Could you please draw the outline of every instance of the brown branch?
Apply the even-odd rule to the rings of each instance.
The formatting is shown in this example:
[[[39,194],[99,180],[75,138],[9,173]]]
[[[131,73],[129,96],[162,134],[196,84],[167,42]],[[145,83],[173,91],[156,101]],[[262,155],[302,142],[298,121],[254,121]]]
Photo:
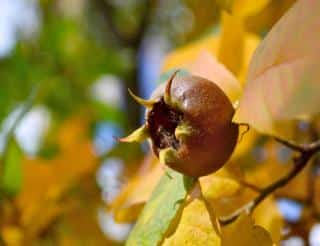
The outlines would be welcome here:
[[[274,139],[279,142],[294,150],[299,152],[300,154],[298,157],[294,158],[294,165],[290,172],[286,175],[265,188],[261,190],[260,194],[253,200],[244,206],[240,208],[230,215],[219,219],[220,223],[224,225],[228,224],[232,222],[237,218],[238,218],[240,214],[244,212],[248,213],[252,213],[253,211],[263,200],[277,189],[285,185],[296,176],[306,166],[308,162],[311,158],[316,152],[320,151],[320,140],[306,145],[301,145],[288,141],[277,138]]]

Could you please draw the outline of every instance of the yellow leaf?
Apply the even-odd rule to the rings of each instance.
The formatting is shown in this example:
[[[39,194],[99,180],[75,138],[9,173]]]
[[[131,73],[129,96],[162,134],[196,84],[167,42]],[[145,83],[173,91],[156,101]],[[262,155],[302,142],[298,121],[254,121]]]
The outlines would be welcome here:
[[[212,80],[212,79],[221,77],[221,73],[220,71],[220,76],[213,74],[212,68],[210,69],[211,64],[215,63],[215,57],[218,57],[218,61],[228,68],[234,69],[234,71],[242,83],[244,83],[247,72],[248,65],[251,59],[251,57],[260,40],[259,36],[245,32],[243,25],[240,19],[236,17],[232,17],[225,14],[225,20],[223,24],[223,32],[216,35],[210,35],[197,41],[193,42],[173,51],[167,55],[163,62],[163,70],[166,71],[179,68],[192,69],[191,73],[194,73]],[[239,85],[235,85],[234,76],[228,71],[223,73],[223,82],[226,78],[228,84],[224,90],[227,95],[230,90],[235,88],[235,92],[231,93],[230,98],[237,98],[239,95]],[[208,58],[210,53],[212,58]],[[202,69],[201,66],[205,66]]]
[[[256,193],[242,185],[241,180],[244,180],[244,176],[236,163],[228,162],[224,167],[217,172],[210,175],[200,178],[200,182],[203,195],[207,202],[210,208],[219,217],[228,216],[240,207],[244,205],[253,199]]]
[[[203,187],[204,192],[204,196],[208,199],[214,199],[225,198],[234,195],[241,188],[239,183],[235,180],[228,178],[218,177],[220,176],[214,175],[210,175],[210,176],[203,178],[201,183]]]
[[[277,244],[280,242],[281,238],[281,231],[284,225],[284,222],[282,217],[278,209],[277,205],[272,197],[269,197],[261,203],[257,207],[252,215],[253,218],[256,224],[261,226],[269,232],[273,242]]]
[[[210,53],[211,54],[216,54],[218,49],[219,41],[218,37],[214,36],[209,36],[199,40],[186,45],[173,51],[167,55],[163,62],[163,71],[167,71],[173,69],[180,68],[184,68],[189,65],[189,64],[194,62],[201,52],[206,51]]]
[[[266,7],[271,0],[234,0],[234,2],[232,8],[232,14],[243,18],[246,17],[251,16],[258,13]]]
[[[253,15],[259,12],[264,8],[265,8],[270,1],[271,0],[215,0],[219,5],[221,7],[230,13],[241,17],[245,17]]]
[[[224,217],[230,215],[240,207],[242,207],[253,199],[255,194],[252,190],[243,187],[239,187],[239,184],[234,181],[231,183],[229,179],[224,179],[225,181],[229,181],[228,183],[221,180],[213,180],[212,183],[213,185],[216,181],[219,185],[217,185],[217,189],[207,190],[204,189],[204,196],[210,206],[210,209],[215,212],[218,217]],[[224,191],[217,192],[218,188]],[[225,185],[226,187],[221,186]]]
[[[88,120],[77,116],[66,121],[58,133],[61,144],[61,152],[53,159],[48,160],[42,159],[26,159],[23,161],[24,177],[22,189],[15,201],[18,210],[20,214],[19,222],[26,230],[23,232],[30,238],[34,237],[64,211],[65,207],[61,201],[62,197],[83,177],[93,174],[97,165],[97,161],[93,151],[92,145],[89,139],[86,131],[88,128]]]
[[[238,75],[238,78],[240,82],[241,82],[243,86],[247,81],[246,82],[247,77],[248,69],[251,59],[257,47],[261,40],[260,37],[254,34],[250,33],[246,33],[245,37],[244,48],[244,55],[243,59],[242,66]]]
[[[240,158],[242,157],[255,147],[254,146],[259,137],[258,133],[253,129],[249,129],[248,133],[247,131],[246,133],[247,127],[248,126],[240,126],[239,129],[239,135],[238,142],[234,151],[231,157],[230,156],[230,161],[236,161]]]
[[[242,93],[242,89],[240,84],[238,80],[234,76],[223,64],[219,63],[213,55],[206,51],[202,51],[199,55],[187,68],[192,74],[202,77],[206,78],[216,83],[224,92],[232,102],[237,101],[240,97]]]
[[[217,198],[232,196],[241,189],[241,186],[237,180],[243,178],[242,172],[237,166],[230,162],[227,163],[227,164],[216,172],[210,175],[202,177],[199,180],[203,194],[206,199],[219,199]]]
[[[233,74],[238,75],[243,64],[244,51],[245,33],[243,22],[240,18],[227,14],[225,11],[222,15],[222,31],[221,38],[218,55],[218,60],[222,62]]]
[[[19,227],[13,226],[5,226],[5,227],[1,229],[1,236],[6,246],[19,246],[23,245],[23,235],[22,231]]]
[[[220,246],[220,238],[218,230],[218,226],[215,219],[214,215],[207,210],[206,203],[201,197],[200,193],[199,188],[196,188],[184,207],[180,218],[175,223],[176,227],[174,231],[169,232],[162,245],[167,246],[178,246],[182,245],[189,246],[205,245],[212,246]]]
[[[236,221],[226,226],[222,226],[222,242],[221,246],[233,246],[235,245],[240,246],[269,246],[273,245],[272,239],[267,231],[260,226],[254,224],[252,219],[246,214],[242,214]]]

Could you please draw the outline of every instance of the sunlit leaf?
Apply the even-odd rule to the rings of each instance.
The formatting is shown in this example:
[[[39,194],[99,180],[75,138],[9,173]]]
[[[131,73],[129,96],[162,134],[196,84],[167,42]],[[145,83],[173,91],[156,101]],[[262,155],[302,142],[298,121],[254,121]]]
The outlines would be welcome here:
[[[250,16],[257,13],[263,9],[270,1],[271,0],[215,0],[215,2],[217,2],[219,6],[230,13],[231,13],[238,16],[245,17]]]
[[[57,133],[61,150],[55,158],[49,160],[41,159],[31,159],[27,158],[23,160],[22,164],[24,177],[21,191],[15,200],[15,205],[19,213],[19,223],[25,230],[25,236],[31,239],[35,237],[67,209],[67,207],[63,202],[64,197],[82,178],[93,174],[97,165],[97,161],[93,151],[92,144],[88,138],[88,134],[86,131],[88,128],[88,119],[80,116],[75,116],[65,122]]]
[[[254,245],[265,246],[269,246],[274,245],[268,232],[260,226],[254,224],[252,219],[248,215],[242,214],[236,221],[226,226],[222,227],[222,246],[235,246],[233,245],[242,246]]]
[[[6,226],[1,230],[1,237],[5,245],[22,245],[22,240],[23,238],[22,231],[19,227],[15,226],[8,226],[10,225]]]
[[[200,193],[199,189],[194,189],[189,199],[188,199],[180,217],[175,222],[176,228],[169,232],[162,245],[167,246],[176,246],[185,245],[190,246],[205,245],[220,246],[221,242],[217,221],[213,214],[207,209],[206,202],[202,197]]]
[[[246,17],[251,16],[259,12],[264,8],[266,7],[269,2],[271,2],[271,0],[234,0],[234,2],[232,8],[232,14],[237,15],[235,16]]]
[[[256,224],[264,228],[265,229],[269,232],[273,242],[275,243],[279,243],[281,239],[281,231],[284,225],[284,222],[276,203],[272,196],[263,201],[261,204],[259,204],[252,215],[253,218]],[[267,212],[267,217],[266,214],[266,210]]]
[[[228,85],[225,92],[228,93],[230,89],[235,89],[236,93],[234,94],[238,95],[239,91],[238,85],[235,85],[234,80],[229,74],[233,74],[220,66],[212,69],[211,65],[215,62],[208,56],[217,57],[218,63],[222,63],[226,67],[233,69],[241,83],[243,83],[247,73],[247,68],[252,55],[260,40],[258,36],[245,32],[240,19],[236,17],[232,17],[225,14],[225,19],[223,29],[223,31],[217,34],[207,36],[199,40],[186,45],[168,54],[163,63],[163,70],[167,71],[171,69],[183,68],[188,70],[192,69],[191,73],[196,73],[203,76],[208,76],[209,79],[218,78],[225,80],[228,79]],[[219,72],[217,75],[212,71]],[[204,53],[209,55],[203,55]],[[226,70],[223,73],[222,70]]]
[[[1,190],[8,195],[14,195],[20,191],[22,184],[22,161],[23,153],[19,146],[15,140],[15,139],[11,138],[8,143],[8,144],[4,158],[3,165],[1,181]]]
[[[239,168],[235,163],[230,162],[221,169],[219,171],[208,176],[202,177],[200,180],[203,196],[206,200],[214,213],[219,217],[228,216],[240,207],[244,205],[254,198],[254,196],[257,194],[250,189],[242,186],[241,180],[244,180],[244,176]]]
[[[320,61],[319,56],[320,33],[316,31],[320,25],[320,18],[317,11],[320,7],[320,1],[300,0],[287,12],[273,28],[256,51],[251,62],[248,77],[248,83],[246,87],[244,95],[234,118],[235,122],[244,122],[248,123],[261,132],[273,135],[289,135],[283,132],[286,128],[285,124],[291,122],[288,120],[314,115],[320,111],[319,107],[320,103],[319,95],[320,91],[320,83],[318,82]]]
[[[239,73],[242,66],[244,53],[245,31],[243,21],[239,18],[235,16],[230,15],[226,13],[222,13],[222,29],[221,40],[218,55],[218,59],[232,72],[236,75]]]
[[[214,56],[207,52],[203,51],[195,60],[194,62],[190,64],[189,69],[190,73],[206,78],[216,83],[225,93],[232,102],[238,100],[242,92],[242,89],[239,82],[229,70],[222,64],[217,61]]]
[[[150,199],[144,208],[140,216],[127,241],[126,245],[156,245],[161,242],[164,235],[168,229],[173,219],[175,218],[182,207],[183,202],[186,197],[189,190],[191,188],[194,181],[190,178],[174,171],[170,169],[168,169],[167,173],[163,175],[159,183],[156,187]]]
[[[198,57],[201,52],[206,51],[210,53],[211,54],[217,54],[218,49],[219,45],[219,41],[218,37],[210,35],[210,36],[201,39],[197,41],[193,42],[173,51],[167,55],[163,62],[163,71],[167,71],[171,69],[184,68],[191,63]]]

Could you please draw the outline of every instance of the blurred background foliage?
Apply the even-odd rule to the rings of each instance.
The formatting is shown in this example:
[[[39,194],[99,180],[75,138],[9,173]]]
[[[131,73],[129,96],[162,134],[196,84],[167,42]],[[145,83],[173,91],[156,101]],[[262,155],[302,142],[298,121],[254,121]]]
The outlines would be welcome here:
[[[137,171],[146,150],[145,146],[116,144],[114,137],[122,136],[138,126],[143,118],[141,108],[128,97],[127,88],[144,97],[148,97],[156,85],[161,72],[162,62],[168,52],[190,42],[221,32],[221,1],[207,0],[199,1],[189,0],[0,0],[0,151],[1,155],[0,178],[0,245],[118,245],[123,243],[131,227],[131,223],[118,224],[106,209],[128,179]],[[245,17],[246,30],[262,37],[294,1],[282,0],[267,1],[261,10]],[[260,153],[261,146],[257,145],[246,161]]]

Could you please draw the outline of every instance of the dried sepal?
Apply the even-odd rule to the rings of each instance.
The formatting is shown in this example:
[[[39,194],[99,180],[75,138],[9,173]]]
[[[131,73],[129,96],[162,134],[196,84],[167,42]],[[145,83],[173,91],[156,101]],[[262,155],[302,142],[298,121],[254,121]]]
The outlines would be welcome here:
[[[176,70],[171,76],[168,81],[165,88],[164,96],[164,100],[167,105],[172,105],[173,103],[172,104],[171,90],[172,84],[174,79],[176,75],[179,71],[180,70]]]
[[[136,102],[145,107],[150,109],[151,107],[152,109],[153,105],[158,101],[154,100],[148,100],[141,98],[137,96],[136,96],[129,88],[128,91],[131,96]]]
[[[121,138],[117,139],[121,142],[125,142],[129,143],[134,142],[138,142],[140,143],[144,141],[148,138],[150,137],[149,132],[146,126],[144,125],[137,129],[128,136],[123,138]]]
[[[195,129],[191,128],[193,127],[188,124],[189,123],[184,122],[180,124],[176,127],[175,132],[175,137],[178,139],[184,139],[186,137],[190,137],[195,131]]]
[[[180,157],[179,159],[178,154],[176,150],[171,147],[170,147],[168,148],[167,148],[160,150],[159,155],[159,160],[161,164],[165,164],[167,165],[171,163],[173,163],[178,164],[180,161]]]

